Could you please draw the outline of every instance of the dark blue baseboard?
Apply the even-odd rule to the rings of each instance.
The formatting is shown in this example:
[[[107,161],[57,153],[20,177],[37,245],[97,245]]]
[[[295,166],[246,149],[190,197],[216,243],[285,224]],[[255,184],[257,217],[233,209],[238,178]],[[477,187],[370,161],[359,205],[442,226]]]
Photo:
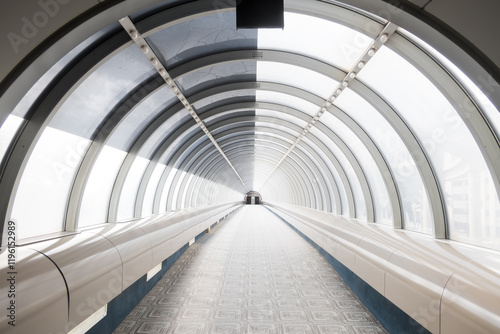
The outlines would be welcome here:
[[[112,333],[121,323],[126,317],[144,297],[156,284],[171,267],[188,248],[188,244],[186,244],[176,252],[162,262],[162,270],[148,281],[146,279],[146,274],[126,289],[109,303],[108,302],[107,315],[88,331],[87,334],[95,334]]]
[[[337,260],[299,230],[274,211],[266,207],[267,209],[278,217],[318,250],[320,254],[324,257],[361,301],[389,333],[400,334],[431,334],[428,330],[377,291],[344,265]]]

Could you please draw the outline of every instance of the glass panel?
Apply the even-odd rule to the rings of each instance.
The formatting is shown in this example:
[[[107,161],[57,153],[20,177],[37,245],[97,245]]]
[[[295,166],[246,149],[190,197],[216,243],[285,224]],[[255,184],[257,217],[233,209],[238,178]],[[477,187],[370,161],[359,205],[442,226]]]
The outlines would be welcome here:
[[[256,139],[253,156],[252,158],[254,162],[254,189],[259,189],[264,187],[264,183],[271,172],[291,144],[292,142],[278,134],[263,132],[262,129],[257,128],[255,132],[256,135],[263,135],[281,139],[288,143],[287,147],[282,147],[280,152],[270,149],[266,139]],[[275,141],[277,145],[281,146],[281,142]]]
[[[145,143],[141,148],[138,155],[144,158],[150,159],[155,151],[168,136],[180,126],[188,120],[192,118],[185,108],[179,112],[174,113],[149,137]]]
[[[285,12],[284,19],[284,29],[259,29],[258,34],[258,49],[264,49],[281,50],[297,54],[301,54],[315,58],[333,65],[348,72],[356,61],[360,58],[362,54],[368,47],[373,40],[367,36],[356,31],[336,23],[315,17],[295,13]]]
[[[283,112],[271,110],[261,109],[256,109],[255,111],[255,115],[258,116],[262,116],[266,117],[275,118],[281,121],[285,121],[303,128],[307,125],[307,122],[292,115]],[[268,126],[274,127],[276,125],[272,124],[268,124]],[[295,136],[297,135],[295,132]]]
[[[486,116],[493,128],[497,136],[500,136],[500,113],[490,100],[479,87],[470,80],[463,72],[447,59],[436,51],[436,55],[439,61],[445,65],[461,83],[472,96],[475,103],[477,103]],[[464,96],[464,100],[461,107],[469,111],[476,111],[475,107],[470,100],[466,100]]]
[[[230,12],[220,12],[213,14],[201,16],[175,24],[150,35],[147,39],[153,50],[162,57],[167,68],[171,68],[188,61],[224,51],[244,49],[257,49],[257,30],[249,29],[244,29],[236,30],[236,11]]]
[[[160,178],[162,174],[166,167],[165,165],[161,164],[157,164],[152,174],[147,187],[145,194],[144,201],[142,209],[142,216],[146,216],[153,213],[153,207],[154,199]]]
[[[8,148],[16,134],[19,129],[24,121],[24,119],[10,114],[0,128],[0,163],[1,163]]]
[[[238,90],[225,92],[213,95],[202,99],[195,102],[190,100],[191,104],[194,106],[195,110],[201,110],[209,106],[212,108],[215,106],[222,104],[250,101],[252,102],[255,101],[255,90],[251,89],[246,90]]]
[[[325,174],[328,173],[321,166],[319,160],[316,156],[311,153],[312,149],[309,147],[307,147],[305,142],[301,141],[294,150],[291,154],[297,153],[299,148],[303,154],[307,156],[312,163],[309,163],[308,166],[315,167],[317,168],[310,168],[312,174],[310,180],[308,180],[312,185],[313,189],[319,194],[316,198],[316,202],[320,202],[322,207],[322,211],[326,211],[327,205],[326,207],[327,199],[320,194],[332,193],[332,189],[333,185],[328,182],[328,179]],[[332,211],[335,212],[336,203],[332,201]],[[319,203],[312,203],[318,205],[319,208]]]
[[[266,102],[279,104],[285,106],[296,109],[312,117],[320,110],[320,107],[312,103],[298,97],[291,95],[278,92],[258,90],[256,92],[256,102]]]
[[[397,28],[400,32],[408,36],[411,40],[415,41],[424,49],[429,52],[442,64],[448,69],[451,73],[465,88],[472,96],[474,100],[485,114],[495,130],[498,137],[500,134],[500,113],[483,91],[460,69],[446,57],[416,36],[401,28]],[[493,83],[489,82],[486,78],[479,78],[484,90],[486,91],[490,91],[490,94],[494,92],[492,88]],[[476,109],[471,103],[471,102],[464,97],[464,101],[462,101],[462,107],[471,111]]]
[[[80,44],[64,56],[45,73],[38,80],[23,97],[22,99],[13,110],[12,114],[22,118],[24,118],[29,109],[42,92],[49,84],[53,80],[55,76],[59,74],[64,67],[83,50],[92,43],[97,40],[100,36],[104,34],[103,32],[98,32]]]
[[[491,211],[489,219],[484,219],[482,212],[486,211],[486,203],[478,200],[482,197],[488,195],[493,207],[498,207],[498,198],[495,192],[490,192],[493,182],[481,153],[470,132],[452,106],[440,92],[426,77],[405,60],[384,46],[376,54],[360,73],[358,77],[373,88],[391,104],[414,130],[432,162],[442,189],[448,218],[449,237],[453,239],[499,249],[498,240],[489,233],[498,220],[497,210]]]
[[[236,82],[251,81],[255,81],[256,73],[256,63],[253,61],[235,61],[233,62],[228,62],[204,68],[200,68],[179,77],[175,80],[177,84],[187,97],[195,90],[200,91],[215,86]]]
[[[185,142],[189,138],[195,135],[196,132],[202,132],[201,128],[196,124],[194,124],[185,131],[180,135],[176,137],[166,149],[162,152],[158,160],[162,163],[165,163],[167,159],[169,159],[175,155],[175,154]],[[203,141],[203,135],[198,141],[192,144],[189,149],[195,148],[202,139]]]
[[[98,126],[108,114],[127,93],[134,88],[142,81],[149,76],[153,75],[156,71],[142,52],[135,44],[133,44],[114,56],[103,64],[96,70],[82,83],[78,87],[68,98],[64,103],[51,121],[50,126],[78,135],[85,138],[90,138]]]
[[[312,126],[310,132],[320,140],[330,149],[333,154],[337,159],[344,170],[351,187],[353,194],[355,205],[356,214],[356,218],[367,220],[367,215],[366,204],[364,198],[361,186],[356,174],[348,159],[338,146],[324,133],[317,128]],[[344,212],[348,212],[347,208]]]
[[[253,119],[241,120],[236,120],[236,117],[251,117],[255,115],[255,111],[251,109],[236,108],[213,114],[207,117],[203,114],[203,120],[208,129],[212,132],[213,135],[226,131],[233,128],[238,127],[243,124],[249,126],[253,124]],[[226,122],[224,125],[216,123],[220,123],[222,122]]]
[[[257,80],[264,82],[272,82],[279,83],[299,88],[317,95],[325,99],[326,101],[338,86],[338,82],[328,77],[301,67],[282,63],[259,61],[257,63]]]
[[[167,208],[167,202],[170,191],[173,191],[172,186],[173,179],[178,170],[177,168],[172,168],[167,176],[166,181],[163,188],[159,207],[159,212],[161,213],[167,211],[172,211],[171,207]],[[202,197],[204,196],[200,196],[198,198]]]
[[[278,124],[260,121],[256,121],[255,124],[256,127],[260,127],[262,129],[269,129],[269,128],[278,130],[277,133],[282,132],[288,133],[289,134],[295,137],[297,137],[299,133],[295,130],[293,130],[287,126],[280,125]],[[306,124],[304,121],[304,125]]]
[[[347,88],[343,92],[335,101],[335,105],[342,109],[357,121],[372,138],[382,153],[389,165],[396,180],[401,199],[404,219],[404,228],[419,232],[432,233],[433,225],[428,198],[421,177],[413,159],[403,142],[396,132],[379,112],[371,105],[351,90]]]
[[[19,238],[25,238],[64,230],[64,218],[69,191],[80,162],[90,143],[88,140],[53,128],[47,127],[44,131],[31,155],[23,174],[16,195],[12,215],[13,219],[18,220],[19,232]]]
[[[179,194],[182,181],[182,180],[186,174],[186,172],[182,170],[181,170],[179,175],[177,177],[176,184],[172,185],[174,186],[172,200],[172,208],[177,209],[184,209],[182,203],[178,203],[180,199],[179,198]],[[198,194],[201,195],[203,194]]]
[[[452,72],[466,88],[480,108],[485,114],[488,120],[493,127],[496,135],[500,137],[500,113],[494,105],[479,87],[474,84],[468,77],[451,63],[446,61],[445,65],[450,68],[453,68]],[[473,110],[474,107],[470,101],[464,101],[464,108],[467,108],[467,110]]]
[[[353,153],[358,161],[362,169],[366,176],[372,195],[373,203],[375,211],[375,221],[385,224],[392,224],[393,219],[391,205],[386,187],[381,174],[373,158],[368,150],[354,132],[348,128],[345,124],[336,117],[329,113],[325,113],[320,120],[326,125],[343,140]]]
[[[136,157],[129,171],[124,183],[119,202],[117,216],[117,220],[120,221],[128,220],[134,217],[134,212],[138,189],[146,168],[150,161],[146,159],[140,157]]]
[[[163,87],[154,93],[148,98],[137,106],[119,125],[107,143],[108,145],[124,151],[128,151],[138,137],[151,122],[155,118],[169,106],[179,101],[170,88]]]
[[[342,182],[339,174],[337,170],[328,157],[322,150],[318,150],[317,152],[329,168],[329,172],[332,174],[340,194],[341,208],[342,215],[349,215],[349,209],[347,201],[347,197],[343,182]],[[317,147],[307,136],[303,138],[304,143],[305,143],[312,147]],[[335,203],[332,203],[334,209],[335,211]]]
[[[108,146],[104,146],[91,171],[84,192],[80,212],[78,226],[83,227],[96,224],[107,222],[107,217],[111,192],[113,187],[119,170],[127,153]]]
[[[193,194],[192,188],[190,188],[198,177],[197,175],[190,173],[184,190],[183,193],[183,202],[185,203],[185,207],[188,208],[193,207],[193,196],[196,194]]]

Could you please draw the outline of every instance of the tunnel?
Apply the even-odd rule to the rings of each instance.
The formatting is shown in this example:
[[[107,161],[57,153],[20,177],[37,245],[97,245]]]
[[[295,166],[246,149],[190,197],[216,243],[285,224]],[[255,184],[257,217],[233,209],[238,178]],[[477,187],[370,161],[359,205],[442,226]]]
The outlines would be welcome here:
[[[160,285],[169,282],[200,284],[213,281],[213,293],[226,291],[226,271],[202,281],[176,271],[178,267],[224,269],[233,261],[216,252],[223,250],[246,258],[239,264],[242,286],[233,288],[247,298],[230,312],[198,313],[217,324],[219,314],[234,315],[235,328],[183,323],[149,330],[173,333],[325,333],[337,330],[363,332],[354,323],[365,316],[379,324],[381,333],[494,333],[500,331],[500,113],[500,46],[498,42],[500,4],[491,1],[413,0],[285,0],[277,12],[279,24],[237,26],[238,0],[131,0],[32,0],[2,3],[0,85],[0,324],[0,333],[120,333],[155,291],[174,289],[179,294],[163,302],[188,301],[181,287]],[[312,287],[348,286],[342,293],[360,301],[342,303],[330,289],[327,302],[307,296]],[[282,301],[275,270],[287,269],[281,262],[289,264],[288,284],[294,285],[296,303]],[[265,264],[270,285],[259,290],[252,287],[254,263]],[[252,292],[269,289],[269,313],[251,313],[260,308],[250,302]],[[151,316],[159,322],[170,308],[166,307]],[[314,306],[337,306],[320,314]],[[129,333],[148,332],[137,324]],[[223,296],[212,297],[214,305],[225,300]],[[192,258],[197,254],[207,254],[203,261]],[[286,317],[295,314],[298,318],[289,323]]]
[[[258,192],[254,191],[250,191],[245,195],[244,200],[245,204],[258,205],[262,203],[262,197]]]

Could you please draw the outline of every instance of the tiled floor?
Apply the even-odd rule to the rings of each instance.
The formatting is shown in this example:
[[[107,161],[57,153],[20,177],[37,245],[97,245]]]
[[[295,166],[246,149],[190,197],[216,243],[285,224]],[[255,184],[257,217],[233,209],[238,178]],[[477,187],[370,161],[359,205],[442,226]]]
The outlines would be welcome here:
[[[116,330],[115,334],[128,333],[222,333],[226,334],[251,333],[287,334],[294,333],[387,333],[360,302],[321,255],[294,231],[262,206],[245,206],[189,248]]]

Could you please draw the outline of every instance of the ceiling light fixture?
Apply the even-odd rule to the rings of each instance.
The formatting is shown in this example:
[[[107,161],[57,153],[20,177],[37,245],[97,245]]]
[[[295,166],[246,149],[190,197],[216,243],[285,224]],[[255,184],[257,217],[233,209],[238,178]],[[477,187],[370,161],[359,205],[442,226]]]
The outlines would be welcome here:
[[[135,43],[142,51],[146,55],[160,75],[164,78],[165,82],[167,83],[177,96],[178,99],[182,102],[193,118],[211,141],[219,152],[229,165],[236,175],[245,189],[245,193],[249,191],[243,180],[227,156],[198,116],[191,106],[188,100],[184,96],[157,57],[154,51],[148,45],[145,39],[138,32],[134,24],[127,15],[118,21],[129,34]]]
[[[308,133],[323,114],[327,111],[327,107],[330,107],[337,97],[342,93],[343,89],[349,86],[351,80],[352,80],[358,75],[360,70],[364,68],[367,62],[374,56],[376,52],[388,39],[396,30],[397,26],[389,21],[380,34],[366,50],[355,64],[351,71],[346,73],[345,78],[341,81],[340,81],[333,94],[325,101],[323,106],[317,113],[308,123],[303,130],[301,134],[298,135],[296,141],[289,149],[274,168],[264,181],[259,189],[260,190],[271,176],[278,168],[282,162],[286,159],[295,146],[302,140],[304,135]]]

